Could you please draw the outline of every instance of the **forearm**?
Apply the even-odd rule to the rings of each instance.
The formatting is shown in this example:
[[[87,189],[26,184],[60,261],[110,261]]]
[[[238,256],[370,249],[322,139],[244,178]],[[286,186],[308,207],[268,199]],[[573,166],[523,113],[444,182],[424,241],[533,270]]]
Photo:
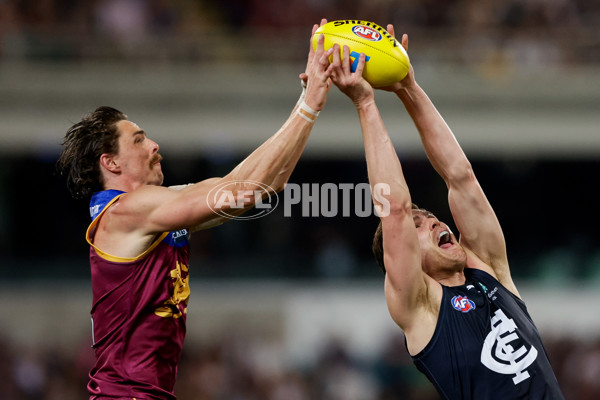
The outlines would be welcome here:
[[[276,191],[281,190],[291,174],[303,151],[313,127],[314,123],[309,122],[296,113],[293,113],[279,131],[254,151],[235,168],[223,179],[241,181],[251,181],[270,186]]]
[[[292,153],[287,162],[281,168],[279,172],[275,177],[271,185],[271,186],[277,190],[283,190],[285,185],[288,181],[298,162],[303,152],[308,139],[308,134],[303,142],[299,142],[293,153]]]
[[[469,170],[470,165],[463,151],[453,133],[423,89],[416,82],[409,87],[401,89],[396,92],[412,119],[419,133],[427,155],[433,166],[446,182],[456,177],[462,176],[464,172]]]
[[[397,323],[405,329],[410,326],[409,322],[418,304],[418,299],[423,297],[419,295],[427,292],[420,264],[420,253],[418,249],[418,241],[412,215],[412,202],[409,190],[404,177],[400,161],[376,106],[372,103],[358,107],[367,161],[369,180],[374,191],[373,201],[382,223],[383,236],[382,241],[386,278],[386,298],[392,306],[390,312]],[[381,197],[383,201],[378,201],[375,187],[376,183],[386,185],[390,191]]]
[[[294,169],[302,154],[306,144],[308,137],[308,135],[302,144],[301,143],[295,148],[293,153],[290,157],[288,161],[282,168],[279,173],[275,178],[272,184],[274,188],[283,188],[288,181]],[[297,102],[290,115],[290,118],[294,116],[298,111],[305,99],[306,94],[307,84],[305,81],[301,80],[302,92]]]
[[[386,206],[378,198],[375,194],[375,185],[382,184],[389,188],[389,193],[383,196],[389,204],[386,205],[395,208],[410,209],[411,203],[411,197],[405,180],[400,162],[374,100],[357,106],[357,110],[359,115],[362,131],[369,179],[372,191],[374,192],[373,200],[376,207]]]
[[[318,41],[316,53],[311,49],[305,75],[308,83],[302,82],[303,90],[299,100],[287,121],[278,132],[257,149],[232,171],[227,178],[235,180],[250,180],[271,186],[276,191],[282,190],[299,159],[303,151],[319,112],[323,109],[330,86],[329,80],[330,70],[327,60],[333,49],[323,51],[324,38],[322,34]]]

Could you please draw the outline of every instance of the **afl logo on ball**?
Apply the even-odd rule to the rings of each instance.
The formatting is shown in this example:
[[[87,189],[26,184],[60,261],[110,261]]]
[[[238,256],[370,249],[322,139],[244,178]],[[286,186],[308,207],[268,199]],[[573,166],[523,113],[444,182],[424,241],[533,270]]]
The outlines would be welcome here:
[[[476,308],[475,303],[471,300],[469,299],[465,296],[456,296],[451,299],[451,303],[454,308],[459,311],[466,313]]]
[[[372,28],[368,27],[364,25],[357,25],[352,28],[352,32],[356,35],[363,39],[370,41],[376,42],[382,40],[382,34],[376,30]]]

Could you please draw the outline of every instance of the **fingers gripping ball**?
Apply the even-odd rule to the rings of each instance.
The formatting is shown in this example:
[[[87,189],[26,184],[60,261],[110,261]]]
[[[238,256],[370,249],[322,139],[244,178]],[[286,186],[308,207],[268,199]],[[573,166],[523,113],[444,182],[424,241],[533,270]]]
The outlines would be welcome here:
[[[324,34],[324,50],[330,49],[336,43],[340,45],[340,53],[345,45],[349,46],[352,72],[356,70],[360,53],[365,53],[366,61],[363,76],[373,87],[381,87],[390,85],[401,80],[407,75],[410,65],[409,58],[405,50],[397,40],[383,28],[374,23],[360,20],[340,20],[330,22],[320,27],[315,33],[313,39],[313,46],[316,50],[317,40],[320,34]]]

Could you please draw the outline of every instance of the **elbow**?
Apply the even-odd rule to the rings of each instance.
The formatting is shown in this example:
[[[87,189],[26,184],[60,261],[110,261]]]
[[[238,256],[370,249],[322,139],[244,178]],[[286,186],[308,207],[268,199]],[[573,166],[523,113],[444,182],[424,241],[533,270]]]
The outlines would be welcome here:
[[[265,192],[267,192],[269,196],[274,195],[272,194],[278,193],[284,190],[288,182],[285,180],[286,181],[277,182],[273,182],[271,186],[269,186]]]
[[[238,193],[237,198],[242,197],[246,205],[250,207],[254,206],[259,203],[284,190],[287,181],[275,181],[270,184],[260,183],[257,182],[252,185],[245,187],[244,190]]]
[[[413,207],[412,203],[409,198],[408,200],[398,201],[393,201],[393,199],[390,203],[390,214],[395,216],[409,214],[407,215],[412,215],[412,211]]]
[[[466,160],[458,165],[454,166],[447,171],[446,176],[446,182],[450,183],[461,184],[473,181],[475,180],[475,175],[472,166],[468,160]]]
[[[381,218],[382,218],[392,215],[396,216],[404,214],[412,214],[413,205],[411,199],[410,194],[407,189],[401,186],[392,188],[388,185],[380,184],[371,185],[372,198],[376,213]]]
[[[269,196],[272,192],[271,186],[259,182],[248,180],[231,181],[227,180],[222,180],[222,182],[214,187],[210,192],[217,191],[209,196],[208,201],[216,203],[210,208],[216,208],[220,210],[233,209],[245,209],[254,206],[255,203]]]
[[[387,197],[378,203],[374,203],[377,211],[377,215],[383,218],[388,216],[399,217],[407,215],[412,218],[412,209],[415,208],[411,202],[410,198],[406,199],[396,199],[391,197]]]
[[[376,214],[381,218],[391,215],[396,215],[405,213],[412,214],[411,209],[413,208],[410,194],[407,187],[402,183],[391,185],[384,183],[371,183],[371,189],[372,199]]]

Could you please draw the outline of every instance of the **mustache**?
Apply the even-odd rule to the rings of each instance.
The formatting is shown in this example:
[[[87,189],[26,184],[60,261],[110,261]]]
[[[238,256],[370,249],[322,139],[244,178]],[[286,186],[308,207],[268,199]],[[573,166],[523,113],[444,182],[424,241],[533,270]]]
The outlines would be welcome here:
[[[151,158],[150,163],[151,167],[157,163],[161,162],[163,158],[159,153],[157,153]]]

